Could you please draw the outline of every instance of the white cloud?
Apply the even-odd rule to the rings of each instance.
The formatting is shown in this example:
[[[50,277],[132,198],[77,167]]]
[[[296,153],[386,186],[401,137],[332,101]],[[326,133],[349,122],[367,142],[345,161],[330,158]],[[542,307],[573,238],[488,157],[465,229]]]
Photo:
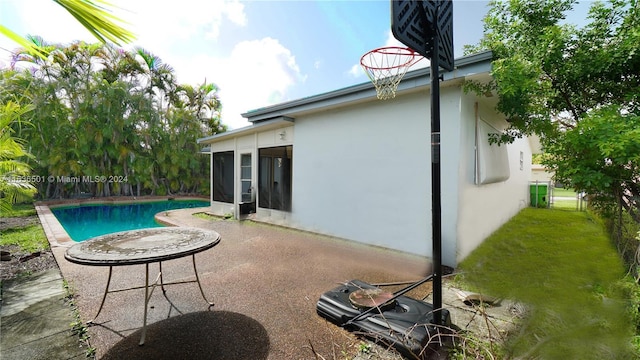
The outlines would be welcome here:
[[[132,11],[136,13],[135,25],[139,43],[175,69],[179,82],[194,85],[202,84],[205,80],[209,83],[215,83],[220,89],[219,94],[223,107],[221,120],[231,128],[238,128],[248,124],[240,114],[252,109],[270,104],[283,99],[287,89],[300,79],[300,72],[293,55],[276,40],[268,38],[260,40],[240,42],[228,53],[224,54],[215,44],[225,27],[232,30],[234,26],[246,26],[248,22],[244,6],[239,0],[182,0],[177,3],[165,4],[159,7],[154,1],[139,1],[123,3],[123,7],[136,7]]]
[[[390,29],[387,34],[387,39],[384,46],[387,47],[399,47],[406,48],[407,46],[402,43],[394,37],[392,32]],[[417,58],[422,58],[411,66],[410,70],[413,70],[421,68],[429,67],[430,62],[428,58],[424,58],[420,55],[417,55]]]
[[[246,119],[242,118],[241,114],[254,109],[274,104],[288,100],[287,92],[292,86],[305,81],[306,77],[301,74],[294,55],[276,39],[267,37],[259,40],[245,41],[238,43],[227,57],[200,56],[195,58],[187,59],[183,63],[179,64],[181,69],[190,69],[189,73],[181,72],[179,76],[180,82],[194,84],[203,83],[205,75],[207,81],[215,83],[220,89],[219,94],[223,107],[221,120],[231,128],[236,128],[248,125]]]
[[[233,22],[238,25],[245,26],[247,22],[246,14],[244,12],[244,4],[243,4],[236,0],[226,2],[225,7],[225,13],[229,19]]]
[[[403,44],[393,36],[393,34],[391,30],[388,30],[387,37],[386,41],[385,42],[384,47],[389,47],[393,46],[398,47],[405,47],[407,46]]]
[[[353,77],[356,78],[361,76],[364,75],[364,71],[360,63],[354,65],[349,69],[348,74]]]
[[[201,38],[208,41],[214,41],[218,39],[223,21],[226,19],[237,26],[247,26],[247,19],[244,9],[244,5],[237,0],[183,0],[171,3],[148,0],[130,1],[118,0],[118,6],[128,11],[118,13],[120,17],[128,21],[131,25],[132,30],[138,37],[137,42],[156,52],[160,49],[168,48],[176,44],[196,38]],[[200,45],[205,46],[204,40]]]

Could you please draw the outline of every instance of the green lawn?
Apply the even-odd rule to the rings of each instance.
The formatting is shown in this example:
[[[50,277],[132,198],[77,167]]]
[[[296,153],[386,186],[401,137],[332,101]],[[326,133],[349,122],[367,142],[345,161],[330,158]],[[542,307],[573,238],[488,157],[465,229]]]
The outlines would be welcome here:
[[[629,312],[627,289],[637,289],[631,280],[625,278],[625,269],[614,247],[609,240],[600,222],[588,213],[564,210],[525,208],[509,222],[493,234],[477,249],[460,264],[458,270],[463,273],[459,280],[468,287],[488,295],[518,300],[530,306],[531,311],[521,325],[522,330],[509,338],[506,351],[514,357],[528,359],[618,359],[635,358],[631,353],[630,346],[633,335],[633,319]]]
[[[47,249],[49,248],[49,244],[42,227],[39,223],[33,225],[23,226],[15,228],[10,228],[0,231],[0,245],[18,245],[25,252],[33,252]],[[23,217],[37,215],[33,204],[19,204],[13,206],[13,210],[10,212],[3,213],[0,217]]]
[[[0,213],[0,217],[19,217],[35,215],[37,214],[33,204],[14,204],[13,207],[12,211],[6,212],[2,212]]]
[[[13,229],[9,229],[2,231],[0,238],[0,245],[18,245],[24,251],[30,253],[48,249],[49,245],[48,241],[41,225],[37,224],[21,228]]]
[[[553,203],[551,205],[552,208],[556,209],[573,210],[577,210],[578,208],[578,204],[577,200],[560,200],[554,199]],[[583,203],[583,209],[586,208],[586,203]]]
[[[575,191],[571,189],[557,188],[553,188],[553,196],[556,197],[570,197],[575,198],[577,194],[576,193]]]

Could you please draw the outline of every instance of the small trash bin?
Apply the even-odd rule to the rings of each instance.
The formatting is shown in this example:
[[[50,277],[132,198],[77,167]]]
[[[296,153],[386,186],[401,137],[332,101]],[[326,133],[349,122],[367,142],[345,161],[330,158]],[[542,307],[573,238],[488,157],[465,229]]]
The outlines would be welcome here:
[[[530,184],[530,201],[532,207],[547,207],[548,201],[547,202],[548,188],[548,184],[543,183]]]

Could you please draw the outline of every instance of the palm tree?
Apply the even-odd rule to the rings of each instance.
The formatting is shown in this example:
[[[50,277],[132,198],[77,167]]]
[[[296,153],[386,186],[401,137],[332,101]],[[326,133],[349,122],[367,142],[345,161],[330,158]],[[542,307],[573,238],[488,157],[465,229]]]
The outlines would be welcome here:
[[[176,92],[178,98],[177,105],[188,110],[195,115],[201,124],[202,135],[207,136],[226,131],[226,126],[221,124],[220,117],[221,109],[222,105],[219,99],[217,86],[212,83],[206,83],[206,81],[197,87],[185,84],[179,86]]]
[[[81,191],[88,191],[97,196],[161,194],[196,192],[208,189],[208,162],[206,157],[197,155],[199,150],[195,139],[225,130],[219,119],[221,105],[214,84],[205,83],[196,87],[176,84],[170,67],[163,64],[160,59],[139,49],[129,52],[107,45],[76,42],[66,46],[59,45],[48,48],[48,59],[25,56],[23,61],[30,62],[31,68],[20,71],[0,69],[0,105],[10,100],[24,104],[32,104],[33,110],[25,117],[33,125],[23,128],[19,134],[28,140],[29,148],[37,160],[31,164],[36,174],[55,176],[88,176],[104,174],[124,175],[128,178],[126,184],[74,184],[55,181],[35,184],[44,198],[65,197]]]
[[[34,187],[29,182],[30,167],[20,159],[29,156],[18,139],[13,136],[13,130],[11,126],[14,122],[19,121],[21,116],[31,109],[28,107],[22,107],[12,102],[7,102],[7,104],[0,109],[0,174],[3,174],[0,178],[0,211],[10,211],[13,203],[30,200],[36,192]]]
[[[25,109],[10,103],[0,110],[0,208],[4,210],[10,208],[11,203],[33,195],[35,191],[32,185],[22,182],[8,182],[11,176],[19,175],[28,170],[28,166],[17,159],[28,154],[12,134],[11,124]],[[118,45],[122,42],[129,43],[134,39],[134,34],[117,24],[120,20],[109,11],[109,4],[101,0],[53,0],[67,11],[91,33],[99,40],[105,44],[108,40]],[[24,38],[0,24],[0,33],[10,38],[23,47],[30,54],[43,59],[48,55],[50,49],[46,48],[35,38]]]
[[[130,43],[136,37],[129,31],[116,23],[122,21],[110,12],[109,7],[113,7],[109,3],[102,0],[52,0],[65,9],[95,37],[103,43],[110,41],[118,45],[122,43]],[[35,43],[30,39],[21,36],[0,24],[0,33],[11,39],[24,48],[30,53],[44,58],[47,54],[39,44]]]

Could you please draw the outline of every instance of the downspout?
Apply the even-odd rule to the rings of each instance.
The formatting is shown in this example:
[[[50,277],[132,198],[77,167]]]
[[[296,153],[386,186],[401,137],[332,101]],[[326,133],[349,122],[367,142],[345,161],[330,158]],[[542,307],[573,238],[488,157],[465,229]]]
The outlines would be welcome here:
[[[474,146],[474,181],[475,185],[479,185],[479,177],[480,179],[479,170],[479,165],[478,167],[479,162],[478,139],[479,117],[478,103],[477,100],[474,104],[474,108],[475,132],[474,137],[475,141]]]

